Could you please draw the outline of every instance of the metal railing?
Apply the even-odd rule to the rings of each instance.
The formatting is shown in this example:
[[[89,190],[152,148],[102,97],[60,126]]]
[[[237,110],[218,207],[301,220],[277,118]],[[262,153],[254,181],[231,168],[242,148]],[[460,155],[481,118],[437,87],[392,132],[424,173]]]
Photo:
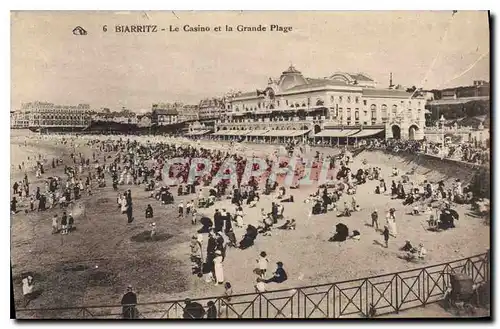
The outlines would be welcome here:
[[[221,296],[191,299],[205,307],[209,301],[214,302],[219,318],[250,318],[259,319],[282,318],[329,318],[368,317],[371,310],[375,309],[377,315],[395,313],[412,308],[423,306],[441,300],[450,285],[450,271],[466,273],[476,285],[490,280],[490,265],[489,252],[479,255],[436,265],[394,273],[334,283],[300,287],[259,293],[233,295],[229,302]],[[32,309],[16,309],[16,318],[63,319],[118,319],[122,318],[123,305],[100,305],[75,307]],[[136,305],[137,318],[158,319],[176,319],[183,318],[185,304],[183,299],[162,302],[142,303]]]

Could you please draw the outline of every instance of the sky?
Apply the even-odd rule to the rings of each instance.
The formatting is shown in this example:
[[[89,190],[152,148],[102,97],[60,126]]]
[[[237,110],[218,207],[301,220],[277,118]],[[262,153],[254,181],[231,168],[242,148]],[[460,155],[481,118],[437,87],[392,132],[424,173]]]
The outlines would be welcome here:
[[[11,106],[15,111],[23,102],[44,101],[66,105],[88,103],[95,109],[106,107],[116,111],[124,107],[132,110],[149,109],[153,103],[177,101],[195,105],[203,98],[220,96],[231,90],[251,91],[265,87],[270,76],[276,79],[292,64],[308,78],[326,77],[336,72],[363,72],[377,81],[379,87],[388,87],[390,71],[396,84],[432,89],[472,84],[473,80],[489,80],[489,23],[486,11],[397,11],[379,11],[337,12],[333,11],[281,12],[238,11],[228,12],[157,11],[147,12],[59,12],[55,11],[15,12],[11,13]],[[115,33],[115,25],[157,25],[157,33]],[[267,26],[266,32],[236,32],[236,25],[255,26]],[[182,32],[183,25],[210,26],[211,32]],[[271,24],[293,27],[289,33],[268,30]],[[86,36],[76,36],[71,32],[78,25],[88,31]],[[169,32],[170,26],[179,27],[181,32]],[[225,24],[234,27],[232,32],[225,32]],[[221,26],[222,32],[213,31],[216,26]]]

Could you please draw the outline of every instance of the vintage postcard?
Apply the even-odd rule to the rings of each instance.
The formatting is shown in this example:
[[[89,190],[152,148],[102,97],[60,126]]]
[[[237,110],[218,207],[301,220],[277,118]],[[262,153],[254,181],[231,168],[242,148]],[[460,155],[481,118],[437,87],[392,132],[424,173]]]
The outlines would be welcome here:
[[[11,280],[16,319],[193,319],[490,318],[490,185],[491,179],[490,22],[489,11],[212,11],[11,11],[11,197]]]

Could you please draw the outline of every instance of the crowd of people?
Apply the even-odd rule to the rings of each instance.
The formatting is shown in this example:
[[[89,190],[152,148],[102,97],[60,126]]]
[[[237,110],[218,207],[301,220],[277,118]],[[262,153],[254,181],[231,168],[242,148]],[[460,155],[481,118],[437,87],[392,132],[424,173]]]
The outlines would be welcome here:
[[[381,149],[396,153],[401,152],[417,154],[417,153],[421,153],[438,157],[443,158],[466,162],[479,165],[489,165],[490,161],[490,149],[477,143],[448,143],[444,146],[440,143],[436,143],[423,140],[400,140],[392,139],[388,140],[380,139],[368,139],[361,142],[359,144],[370,148]]]
[[[224,286],[226,293],[224,300],[227,306],[231,301],[232,285],[224,274],[224,262],[229,253],[234,253],[254,247],[255,239],[272,239],[274,230],[294,230],[301,220],[288,215],[285,206],[291,202],[303,202],[310,207],[309,217],[332,212],[338,217],[345,218],[347,222],[336,224],[330,242],[360,241],[362,231],[360,227],[349,228],[346,224],[357,226],[356,222],[347,220],[363,208],[356,198],[357,190],[368,181],[378,181],[377,188],[370,193],[385,195],[389,198],[400,199],[402,206],[409,206],[413,215],[426,215],[429,228],[440,230],[453,228],[459,217],[452,205],[456,203],[472,203],[475,196],[458,180],[451,187],[442,182],[416,182],[408,175],[401,175],[396,168],[390,174],[365,162],[358,168],[353,167],[355,154],[345,149],[337,156],[328,156],[316,151],[312,167],[318,169],[324,163],[328,164],[327,180],[304,200],[296,200],[293,191],[300,188],[300,180],[306,176],[306,152],[298,145],[286,145],[286,156],[269,152],[264,160],[268,167],[264,172],[262,181],[254,177],[243,177],[248,160],[252,158],[237,150],[233,145],[225,149],[210,149],[195,143],[181,143],[177,140],[159,141],[97,138],[86,140],[86,145],[94,150],[92,157],[70,153],[70,164],[56,158],[52,163],[52,168],[64,165],[65,180],[59,177],[47,178],[45,193],[38,189],[30,196],[28,177],[13,184],[13,194],[30,199],[30,210],[42,211],[60,205],[63,212],[60,221],[57,213],[52,219],[52,233],[68,234],[75,228],[75,222],[70,209],[73,200],[78,200],[86,191],[89,196],[93,194],[93,189],[105,188],[109,181],[116,192],[120,185],[141,187],[150,193],[151,201],[144,210],[151,231],[150,238],[155,239],[157,229],[154,220],[154,202],[160,205],[177,204],[179,217],[189,217],[194,228],[190,246],[190,259],[193,275],[217,286]],[[269,255],[264,251],[256,249],[255,292],[262,293],[268,291],[270,286],[287,282],[288,276],[283,263],[278,259],[275,271],[269,273]],[[397,211],[393,208],[386,210],[384,226],[379,228],[379,214],[376,208],[367,219],[383,238],[383,246],[388,247],[390,236],[397,237]],[[211,302],[204,308],[200,303],[186,299],[183,318],[218,317],[223,313]],[[385,148],[394,151],[420,152],[427,145],[414,141],[407,142],[370,140],[366,147]],[[125,193],[117,196],[117,210],[126,216],[128,225],[134,222],[132,191],[129,187]],[[124,318],[137,318],[137,298],[130,285],[122,301]],[[424,259],[427,252],[421,242],[415,249],[409,240],[401,250],[405,253],[404,258],[411,261]],[[235,163],[235,179],[226,178],[216,179],[228,158]],[[196,158],[208,159],[212,165],[205,173],[203,164],[198,164],[196,169],[204,174],[192,178],[191,163]],[[257,225],[245,223],[246,210],[261,207],[261,217]],[[223,200],[231,200],[232,210],[218,207],[211,216],[204,210]],[[173,158],[187,159],[185,163],[176,163],[166,172],[165,165]],[[274,200],[269,210],[259,205],[264,197]],[[14,196],[10,204],[12,213],[17,214],[17,200]],[[37,169],[42,177],[44,173],[43,164],[49,161],[40,159]],[[291,155],[297,155],[299,160],[295,167],[290,163]],[[293,176],[292,183],[288,186],[283,178],[289,174]],[[234,228],[244,229],[244,234],[238,238]],[[273,168],[283,169],[273,180]],[[389,190],[384,177],[392,177]],[[317,170],[311,175],[317,180],[321,171]],[[231,174],[231,169],[226,169],[222,174]]]

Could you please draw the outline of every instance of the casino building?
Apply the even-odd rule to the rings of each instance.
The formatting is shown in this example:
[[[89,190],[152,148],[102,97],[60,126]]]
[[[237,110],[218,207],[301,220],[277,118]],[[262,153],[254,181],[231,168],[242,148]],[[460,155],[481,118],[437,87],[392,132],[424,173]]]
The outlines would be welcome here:
[[[224,116],[217,120],[212,137],[218,139],[234,139],[250,141],[281,142],[312,139],[326,143],[350,143],[359,139],[375,137],[402,139],[423,139],[425,122],[425,99],[395,87],[392,83],[392,75],[388,88],[378,88],[376,82],[366,74],[337,72],[323,78],[307,78],[292,65],[277,79],[270,78],[267,85],[260,90],[236,94],[230,99]]]

